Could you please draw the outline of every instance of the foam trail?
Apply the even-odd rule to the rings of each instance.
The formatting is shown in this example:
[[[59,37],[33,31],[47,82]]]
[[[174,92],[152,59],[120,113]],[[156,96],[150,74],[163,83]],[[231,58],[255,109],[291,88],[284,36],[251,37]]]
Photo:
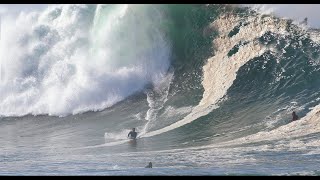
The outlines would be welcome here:
[[[83,149],[90,149],[94,148],[107,147],[114,146],[122,144],[129,142],[131,141],[128,139],[125,140],[123,140],[111,142],[106,143],[92,146],[89,146],[77,148],[72,148],[72,150]]]
[[[173,78],[174,74],[173,72],[168,72],[168,74],[163,78],[161,82],[157,83],[157,84],[153,89],[146,92],[147,94],[147,100],[150,108],[148,110],[146,114],[145,119],[147,122],[144,126],[141,132],[138,136],[139,137],[143,136],[149,129],[152,124],[156,119],[157,121],[157,113],[162,109],[164,104],[168,99],[169,90],[171,82]]]
[[[286,26],[285,20],[281,20],[278,22],[270,16],[259,16],[249,17],[247,21],[249,23],[245,26],[241,26],[238,33],[231,37],[228,36],[231,30],[242,21],[242,19],[231,14],[227,14],[222,16],[211,24],[211,28],[215,28],[219,33],[219,37],[215,39],[213,43],[215,47],[215,56],[209,59],[203,69],[203,79],[202,84],[204,88],[204,92],[203,97],[198,105],[193,108],[192,112],[181,120],[161,129],[146,133],[146,134],[141,137],[150,137],[175,129],[191,122],[219,107],[217,104],[223,97],[235,79],[239,68],[253,58],[262,55],[268,48],[260,44],[256,39],[258,38],[268,31],[269,31],[279,34],[286,34],[285,30]],[[241,41],[249,42],[246,44],[241,46],[236,54],[228,57],[228,54],[231,49]]]
[[[128,133],[131,130],[127,129],[123,129],[125,130],[120,130],[120,132],[114,133],[112,133],[106,132],[104,136],[106,141],[115,140],[121,140],[128,139],[126,138]]]

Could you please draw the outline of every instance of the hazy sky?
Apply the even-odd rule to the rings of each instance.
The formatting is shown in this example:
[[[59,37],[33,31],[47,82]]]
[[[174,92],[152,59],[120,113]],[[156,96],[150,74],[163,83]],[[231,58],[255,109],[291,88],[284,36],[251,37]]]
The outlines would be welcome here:
[[[306,17],[308,17],[308,24],[313,27],[317,27],[320,28],[320,4],[262,4],[256,5],[251,4],[245,6],[260,6],[260,10],[261,9],[266,12],[271,12],[271,11],[275,14],[282,17],[287,17],[296,20],[300,21],[304,19]],[[15,13],[22,11],[37,11],[45,8],[49,5],[47,4],[0,4],[0,13],[6,13],[10,12]]]
[[[308,23],[311,27],[315,27],[320,28],[320,4],[266,4],[260,5],[247,5],[250,6],[262,6],[262,9],[267,12],[272,12],[276,15],[278,16],[285,17],[299,21],[301,21],[306,17],[308,17]]]
[[[24,11],[37,11],[45,8],[49,5],[45,4],[0,4],[0,13],[15,12],[13,13]]]

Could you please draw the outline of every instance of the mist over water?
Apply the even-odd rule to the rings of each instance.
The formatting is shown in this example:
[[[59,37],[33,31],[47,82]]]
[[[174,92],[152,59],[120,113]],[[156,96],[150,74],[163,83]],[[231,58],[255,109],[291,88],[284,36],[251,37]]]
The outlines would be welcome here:
[[[44,114],[60,116],[82,112],[102,110],[122,100],[128,96],[143,89],[145,85],[159,82],[170,66],[170,43],[159,27],[163,17],[157,8],[146,8],[141,5],[134,6],[124,5],[64,5],[50,7],[43,12],[26,14],[22,14],[13,21],[3,21],[1,48],[0,55],[3,72],[0,91],[0,108],[1,116],[22,116],[28,114]]]

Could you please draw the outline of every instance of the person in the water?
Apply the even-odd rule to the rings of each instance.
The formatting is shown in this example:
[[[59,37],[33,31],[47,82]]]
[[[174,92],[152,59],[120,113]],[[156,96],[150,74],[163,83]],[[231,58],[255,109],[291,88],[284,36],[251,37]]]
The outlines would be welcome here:
[[[152,162],[148,162],[150,163],[144,168],[152,168]]]
[[[137,135],[137,132],[135,132],[135,128],[132,128],[132,131],[129,132],[128,137],[130,137],[132,139],[136,139]]]
[[[299,117],[298,117],[294,111],[292,113],[292,121],[294,121],[298,120]]]

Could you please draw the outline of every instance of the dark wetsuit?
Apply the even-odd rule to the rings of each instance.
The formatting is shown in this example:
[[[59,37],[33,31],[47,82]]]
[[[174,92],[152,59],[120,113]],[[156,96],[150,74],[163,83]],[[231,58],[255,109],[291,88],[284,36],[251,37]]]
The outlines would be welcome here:
[[[137,132],[130,131],[128,135],[129,138],[129,135],[131,139],[136,139],[137,133]]]
[[[152,163],[150,161],[149,164],[144,168],[152,168]]]
[[[293,114],[292,122],[293,121],[298,120],[298,116],[295,114]]]

